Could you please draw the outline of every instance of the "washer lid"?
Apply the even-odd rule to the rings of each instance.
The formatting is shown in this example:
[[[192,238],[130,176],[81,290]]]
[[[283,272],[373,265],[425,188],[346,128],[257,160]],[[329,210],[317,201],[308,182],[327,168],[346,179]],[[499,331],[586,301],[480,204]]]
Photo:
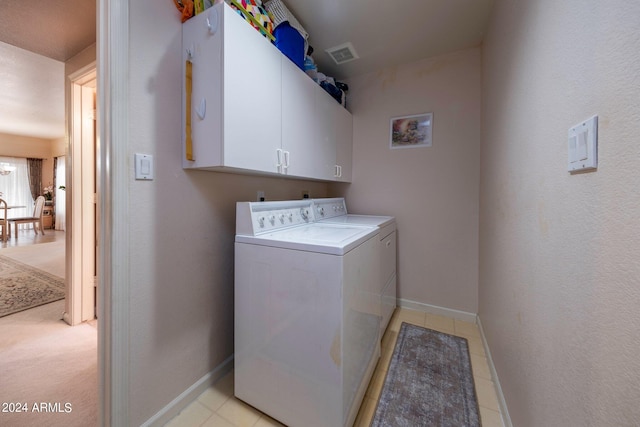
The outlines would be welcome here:
[[[349,225],[361,225],[381,228],[386,226],[395,222],[395,218],[391,216],[362,215],[351,214],[343,215],[321,220],[321,223],[333,223]]]
[[[378,232],[377,228],[361,226],[351,226],[339,224],[319,222],[254,236],[246,235],[236,235],[236,242],[253,244],[337,255],[343,255],[367,240],[376,236]]]

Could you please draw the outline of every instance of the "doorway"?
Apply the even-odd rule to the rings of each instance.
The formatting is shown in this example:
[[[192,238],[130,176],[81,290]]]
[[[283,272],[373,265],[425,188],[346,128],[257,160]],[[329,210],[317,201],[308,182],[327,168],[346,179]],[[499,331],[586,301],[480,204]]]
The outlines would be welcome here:
[[[64,319],[69,325],[76,325],[96,317],[97,283],[96,274],[97,232],[96,228],[97,218],[97,190],[96,167],[98,159],[98,142],[96,130],[96,64],[92,63],[70,76],[71,89],[70,100],[69,146],[67,160],[67,189],[71,196],[66,200],[67,224],[66,257],[67,285],[67,296]]]

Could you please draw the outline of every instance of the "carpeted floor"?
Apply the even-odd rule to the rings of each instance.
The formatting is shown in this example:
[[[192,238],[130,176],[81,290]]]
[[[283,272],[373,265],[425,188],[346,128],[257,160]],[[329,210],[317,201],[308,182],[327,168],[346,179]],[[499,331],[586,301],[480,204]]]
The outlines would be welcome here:
[[[13,246],[0,249],[0,255],[2,255],[31,266],[48,272],[63,279],[65,276],[65,236],[63,231],[55,231],[55,235],[52,235],[54,231],[48,231],[46,236],[56,240],[44,243],[30,244],[26,244],[23,246]],[[21,241],[27,240],[22,236]]]
[[[64,308],[64,300],[55,302],[0,318],[0,404],[19,403],[26,411],[16,412],[15,405],[3,412],[0,406],[0,426],[24,427],[31,426],[89,427],[97,426],[98,414],[97,333],[95,321],[71,327],[60,319]],[[35,411],[34,404],[41,410],[43,403],[45,410]]]
[[[15,313],[65,298],[65,285],[64,280],[47,272],[2,255],[0,255],[0,317],[6,316]]]
[[[31,426],[89,427],[98,425],[97,322],[93,321],[72,327],[61,320],[65,307],[65,300],[60,300],[0,318],[0,404],[6,404],[6,408],[0,407],[0,426],[24,427]],[[61,238],[54,242],[33,244],[0,249],[1,254],[14,260],[48,272],[64,280],[65,243],[63,232],[58,232]],[[28,411],[17,412],[17,404]]]
[[[402,323],[389,368],[371,427],[405,427],[428,426],[455,427],[480,427],[480,419],[472,372],[467,340],[462,338],[413,325]]]

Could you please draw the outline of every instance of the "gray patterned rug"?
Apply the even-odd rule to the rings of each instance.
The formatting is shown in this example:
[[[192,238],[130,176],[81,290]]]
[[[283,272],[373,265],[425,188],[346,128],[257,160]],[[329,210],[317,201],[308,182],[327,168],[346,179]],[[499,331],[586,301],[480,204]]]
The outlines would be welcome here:
[[[371,427],[410,427],[423,426],[476,427],[481,425],[471,366],[467,340],[414,325],[402,323],[383,388]]]
[[[0,255],[0,317],[59,300],[65,298],[65,287],[64,280],[56,276],[4,256]]]

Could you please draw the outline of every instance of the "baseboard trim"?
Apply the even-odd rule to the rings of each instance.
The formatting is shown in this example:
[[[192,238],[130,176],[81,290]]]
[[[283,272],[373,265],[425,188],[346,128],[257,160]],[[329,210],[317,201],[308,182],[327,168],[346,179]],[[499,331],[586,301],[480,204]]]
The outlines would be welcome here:
[[[445,316],[476,324],[477,319],[477,314],[462,311],[418,302],[404,299],[397,299],[398,306],[409,309],[416,310],[433,314]]]
[[[477,323],[481,336],[481,338],[485,352],[486,357],[491,374],[492,379],[495,385],[501,415],[503,424],[506,427],[513,427],[509,414],[505,398],[501,388],[500,383],[486,338],[484,332],[481,321],[478,315]]]
[[[209,387],[233,369],[234,356],[232,355],[224,361],[210,372],[206,374],[145,422],[141,427],[150,427],[163,426],[178,414],[198,397],[202,393]]]

